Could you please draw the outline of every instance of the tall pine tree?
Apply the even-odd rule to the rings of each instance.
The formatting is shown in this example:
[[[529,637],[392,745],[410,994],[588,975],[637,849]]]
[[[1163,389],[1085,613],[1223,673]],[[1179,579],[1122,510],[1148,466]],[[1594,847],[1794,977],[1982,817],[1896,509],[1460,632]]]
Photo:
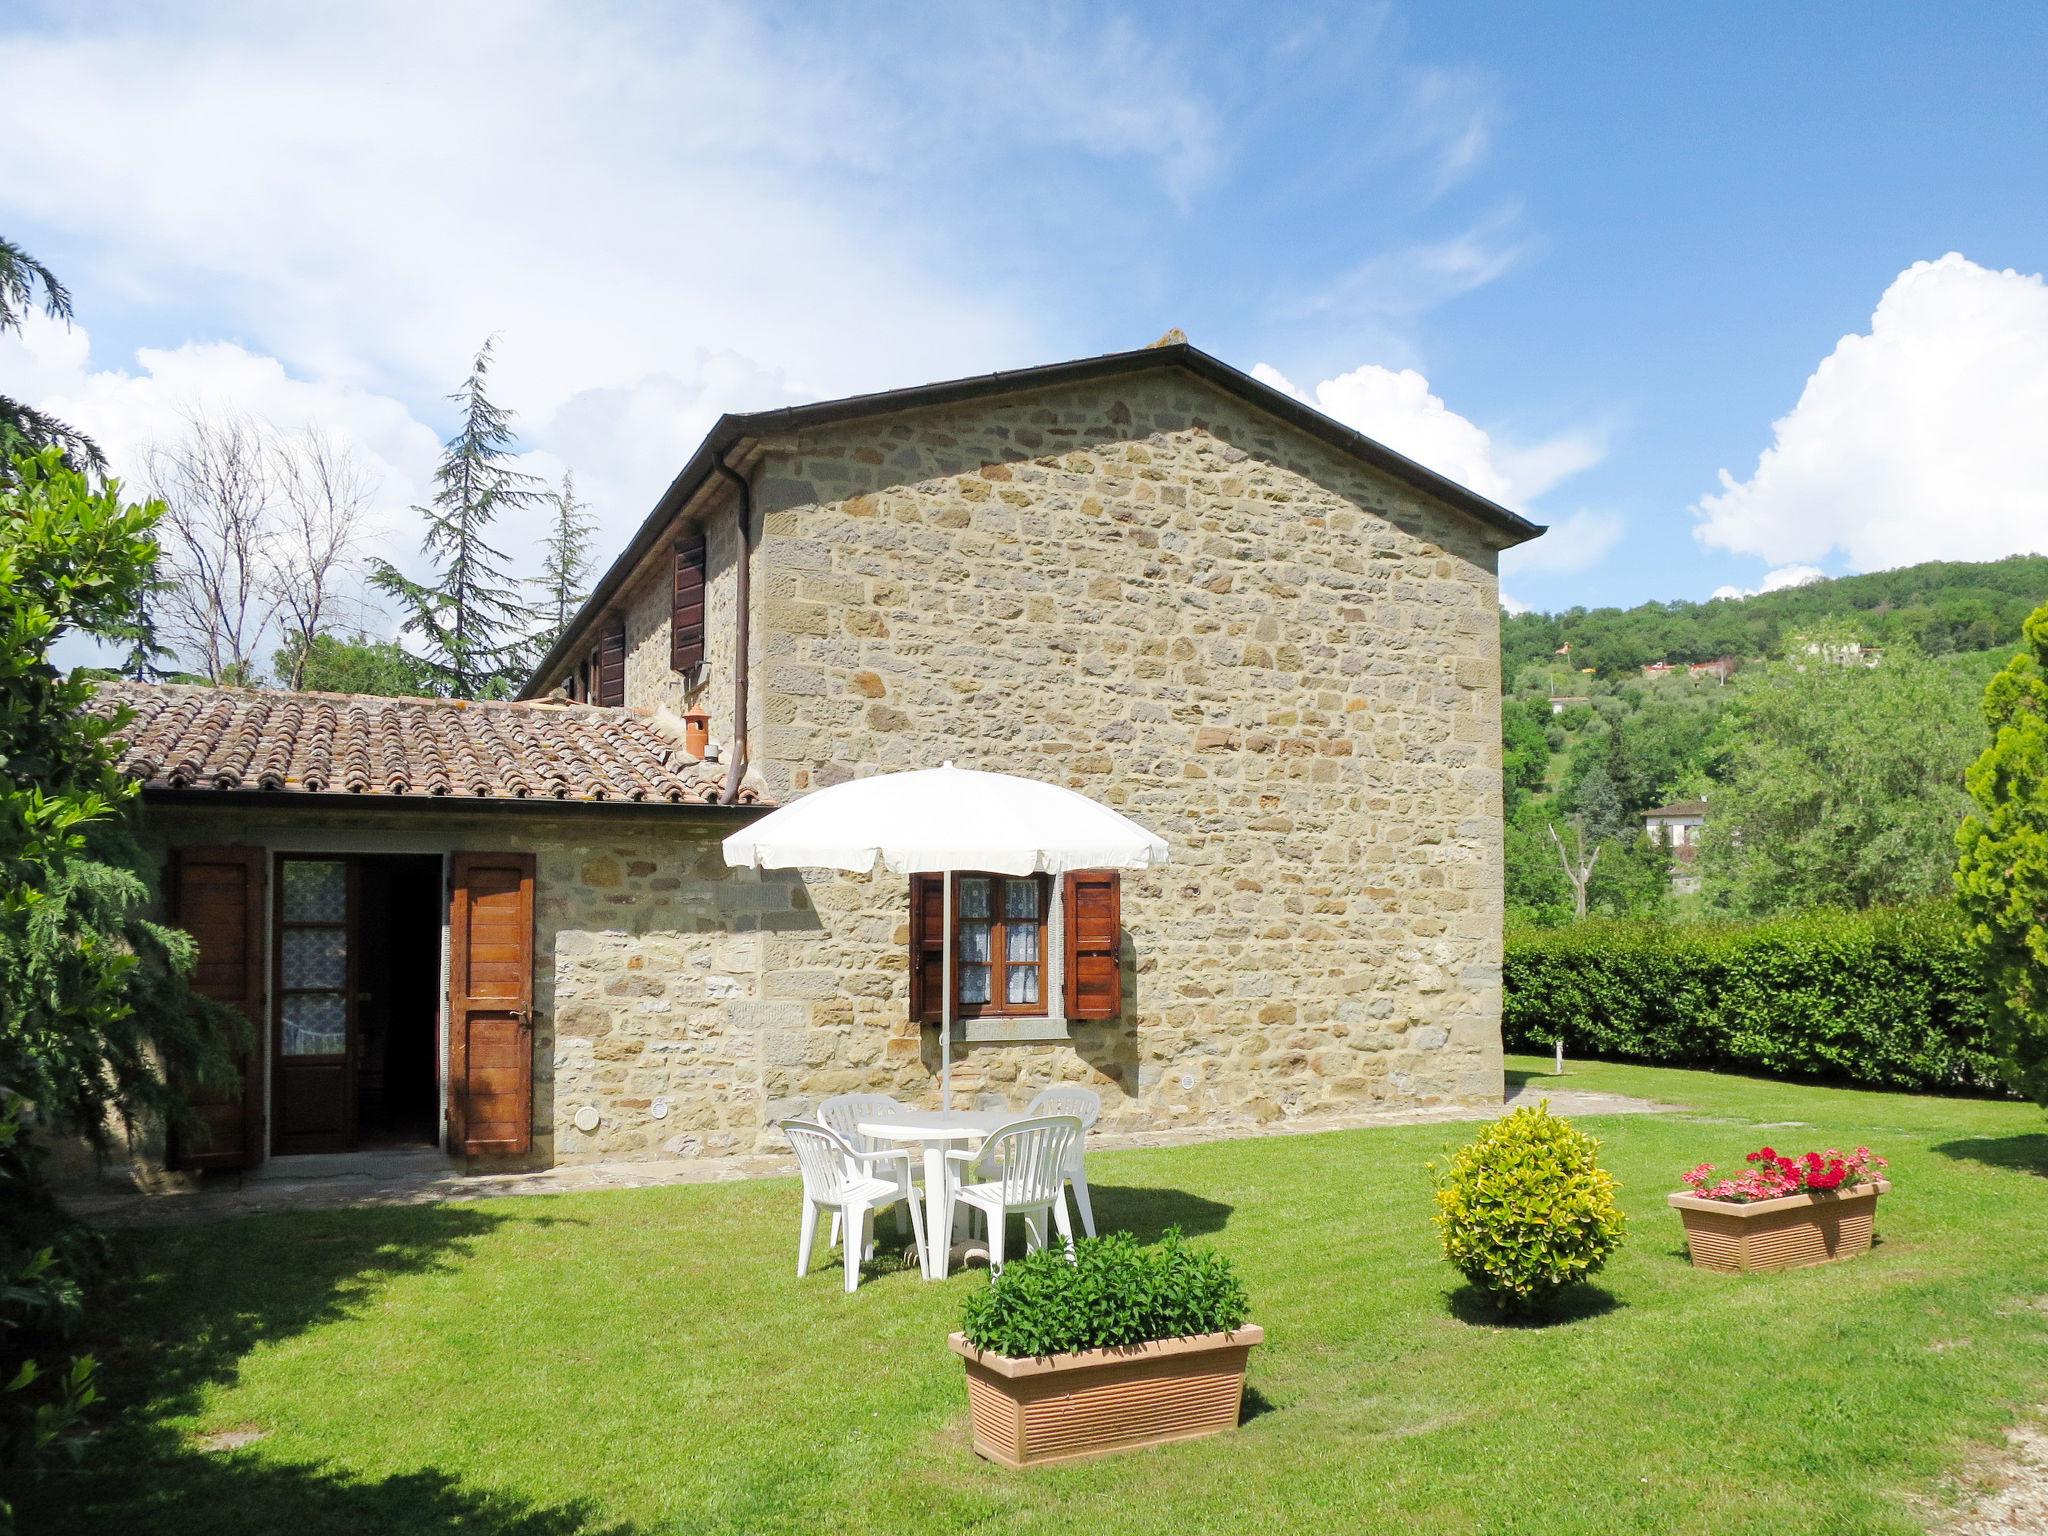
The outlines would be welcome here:
[[[462,698],[501,696],[519,680],[535,613],[523,598],[523,583],[508,570],[506,557],[488,541],[489,530],[501,512],[537,504],[545,495],[538,478],[514,467],[513,413],[492,401],[485,391],[494,338],[482,346],[463,385],[448,398],[462,409],[462,424],[447,443],[436,477],[437,490],[431,507],[414,508],[428,520],[422,549],[437,571],[431,583],[414,582],[386,560],[375,562],[372,584],[397,600],[405,614],[403,628],[419,636],[427,665],[445,693]]]
[[[559,489],[547,494],[554,516],[544,547],[540,586],[542,625],[534,638],[535,656],[543,655],[564,633],[588,594],[587,582],[591,567],[590,542],[596,523],[575,495],[572,472],[565,470]]]

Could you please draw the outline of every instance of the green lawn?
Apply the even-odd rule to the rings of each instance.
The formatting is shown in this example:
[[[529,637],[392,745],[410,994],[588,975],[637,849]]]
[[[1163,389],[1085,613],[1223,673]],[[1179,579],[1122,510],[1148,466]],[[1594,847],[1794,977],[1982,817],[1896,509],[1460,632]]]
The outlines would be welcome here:
[[[1683,1115],[1591,1118],[1632,1219],[1625,1250],[1568,1318],[1545,1328],[1499,1328],[1472,1305],[1434,1247],[1425,1161],[1471,1128],[1421,1126],[1097,1155],[1097,1214],[1148,1237],[1174,1221],[1239,1262],[1270,1340],[1252,1359],[1249,1418],[1238,1435],[1020,1475],[979,1462],[966,1447],[961,1369],[943,1341],[979,1272],[936,1285],[888,1272],[846,1298],[830,1265],[794,1279],[796,1184],[781,1181],[268,1217],[123,1239],[134,1280],[109,1323],[110,1422],[85,1471],[47,1481],[24,1501],[24,1531],[182,1533],[552,1532],[1273,1531],[1864,1533],[1918,1530],[1911,1501],[2048,1392],[2048,1119],[2029,1107],[1801,1087],[1693,1073],[1588,1064],[1562,1082],[1688,1105]],[[1734,1278],[1691,1271],[1664,1195],[1696,1160],[1732,1161],[1763,1140],[1788,1147],[1865,1142],[1890,1156],[1897,1189],[1879,1208],[1880,1248],[1855,1262],[1774,1277]],[[264,1437],[232,1453],[202,1450],[201,1438],[241,1428]]]

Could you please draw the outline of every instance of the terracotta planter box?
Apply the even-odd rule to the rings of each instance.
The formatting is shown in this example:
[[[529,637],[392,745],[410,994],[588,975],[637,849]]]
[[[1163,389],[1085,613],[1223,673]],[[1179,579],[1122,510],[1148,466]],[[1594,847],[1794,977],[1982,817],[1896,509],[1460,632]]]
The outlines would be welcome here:
[[[1235,1330],[1126,1347],[1021,1359],[980,1351],[956,1331],[948,1343],[965,1360],[974,1450],[983,1457],[1011,1467],[1038,1465],[1234,1430],[1238,1425],[1248,1353],[1265,1336],[1260,1326],[1247,1324]]]
[[[1687,1193],[1673,1193],[1667,1199],[1681,1216],[1694,1266],[1722,1272],[1775,1271],[1824,1263],[1866,1252],[1871,1246],[1877,1197],[1891,1188],[1888,1181],[1878,1180],[1830,1193],[1805,1193],[1746,1204],[1707,1200]]]

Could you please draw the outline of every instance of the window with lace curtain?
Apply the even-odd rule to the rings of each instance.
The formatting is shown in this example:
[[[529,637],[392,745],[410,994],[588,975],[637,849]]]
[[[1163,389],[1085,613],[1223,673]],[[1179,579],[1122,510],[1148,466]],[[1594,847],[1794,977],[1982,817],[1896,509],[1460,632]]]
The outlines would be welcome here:
[[[962,1016],[1014,1014],[1039,1015],[1046,1012],[1046,932],[1050,893],[1048,877],[964,874],[957,877],[953,934],[957,1015]]]

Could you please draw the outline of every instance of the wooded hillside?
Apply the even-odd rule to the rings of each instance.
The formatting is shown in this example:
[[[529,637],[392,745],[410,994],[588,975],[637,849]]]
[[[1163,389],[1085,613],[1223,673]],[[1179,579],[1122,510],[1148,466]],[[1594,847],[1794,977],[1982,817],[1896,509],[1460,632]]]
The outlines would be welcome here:
[[[1606,674],[1633,670],[1655,661],[1696,662],[1727,655],[1745,659],[1780,655],[1793,635],[1825,625],[1869,645],[1913,644],[1930,656],[2016,645],[2023,619],[2048,596],[2048,555],[2020,555],[1992,563],[1936,562],[1813,583],[1753,597],[1702,602],[1652,602],[1629,608],[1571,609],[1559,614],[1503,615],[1503,675],[1511,685],[1521,667],[1533,662],[1550,663],[1560,645],[1570,643],[1572,665]]]

